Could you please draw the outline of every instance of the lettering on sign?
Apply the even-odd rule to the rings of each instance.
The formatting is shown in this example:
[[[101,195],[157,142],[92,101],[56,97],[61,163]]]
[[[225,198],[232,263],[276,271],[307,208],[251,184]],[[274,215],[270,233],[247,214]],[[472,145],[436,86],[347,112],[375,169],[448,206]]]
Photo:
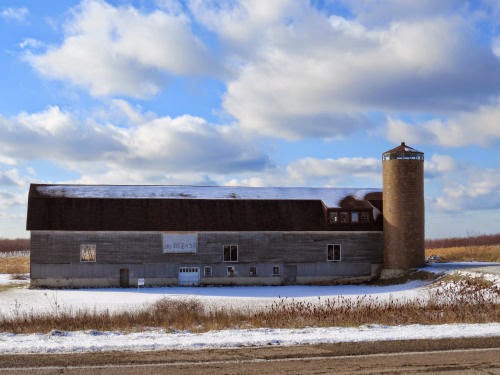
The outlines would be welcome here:
[[[83,262],[96,262],[96,244],[81,244],[80,247],[80,261]]]
[[[163,253],[197,253],[197,232],[171,233],[163,233]]]

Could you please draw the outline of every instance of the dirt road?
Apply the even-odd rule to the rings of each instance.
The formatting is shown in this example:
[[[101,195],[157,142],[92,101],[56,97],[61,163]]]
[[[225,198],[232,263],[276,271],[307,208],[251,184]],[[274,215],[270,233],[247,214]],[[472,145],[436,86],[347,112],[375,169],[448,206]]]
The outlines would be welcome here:
[[[436,340],[420,340],[354,343],[283,347],[263,347],[222,350],[199,350],[129,353],[117,352],[99,353],[44,355],[0,355],[0,375],[29,374],[41,375],[50,374],[117,374],[121,375],[138,374],[241,374],[324,374],[333,373],[337,374],[396,373],[404,374],[429,372],[434,373],[463,374],[500,374],[500,337],[491,338]]]

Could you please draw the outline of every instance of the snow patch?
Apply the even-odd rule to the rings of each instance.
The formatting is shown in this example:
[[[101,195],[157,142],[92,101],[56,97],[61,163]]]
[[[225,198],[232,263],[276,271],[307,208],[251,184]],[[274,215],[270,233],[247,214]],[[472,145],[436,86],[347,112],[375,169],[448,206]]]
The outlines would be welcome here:
[[[0,334],[0,353],[8,354],[17,353],[54,353],[95,352],[116,350],[125,351],[149,351],[154,350],[199,349],[234,348],[252,346],[283,345],[298,345],[349,342],[424,339],[485,337],[500,336],[500,323],[488,324],[462,324],[387,326],[379,325],[369,325],[358,327],[338,327],[291,329],[274,329],[268,328],[256,329],[211,331],[203,333],[192,333],[187,331],[174,333],[168,333],[163,330],[155,330],[131,333],[86,331],[66,332],[59,334]]]

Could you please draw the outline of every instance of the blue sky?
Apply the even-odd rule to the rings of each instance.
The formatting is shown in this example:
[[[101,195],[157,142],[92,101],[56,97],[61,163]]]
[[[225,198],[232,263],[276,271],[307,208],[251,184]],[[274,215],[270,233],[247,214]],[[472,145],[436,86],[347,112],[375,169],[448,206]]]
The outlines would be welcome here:
[[[0,237],[25,237],[26,206],[29,183],[136,184],[192,184],[199,185],[381,187],[381,153],[404,142],[425,153],[426,236],[431,238],[500,232],[500,4],[498,0],[470,1],[441,0],[331,1],[276,0],[272,1],[178,1],[174,0],[140,1],[16,1],[2,0],[0,10]]]

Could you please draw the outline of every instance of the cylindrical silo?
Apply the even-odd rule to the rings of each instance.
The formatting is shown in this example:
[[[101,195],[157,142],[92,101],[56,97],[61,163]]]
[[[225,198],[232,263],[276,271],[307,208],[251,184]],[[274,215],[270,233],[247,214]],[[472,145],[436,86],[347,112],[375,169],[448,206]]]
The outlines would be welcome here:
[[[384,266],[383,277],[390,277],[399,275],[410,269],[421,267],[425,262],[425,248],[424,241],[425,237],[424,198],[424,154],[406,145],[403,141],[400,146],[383,153],[383,206],[384,228]]]

